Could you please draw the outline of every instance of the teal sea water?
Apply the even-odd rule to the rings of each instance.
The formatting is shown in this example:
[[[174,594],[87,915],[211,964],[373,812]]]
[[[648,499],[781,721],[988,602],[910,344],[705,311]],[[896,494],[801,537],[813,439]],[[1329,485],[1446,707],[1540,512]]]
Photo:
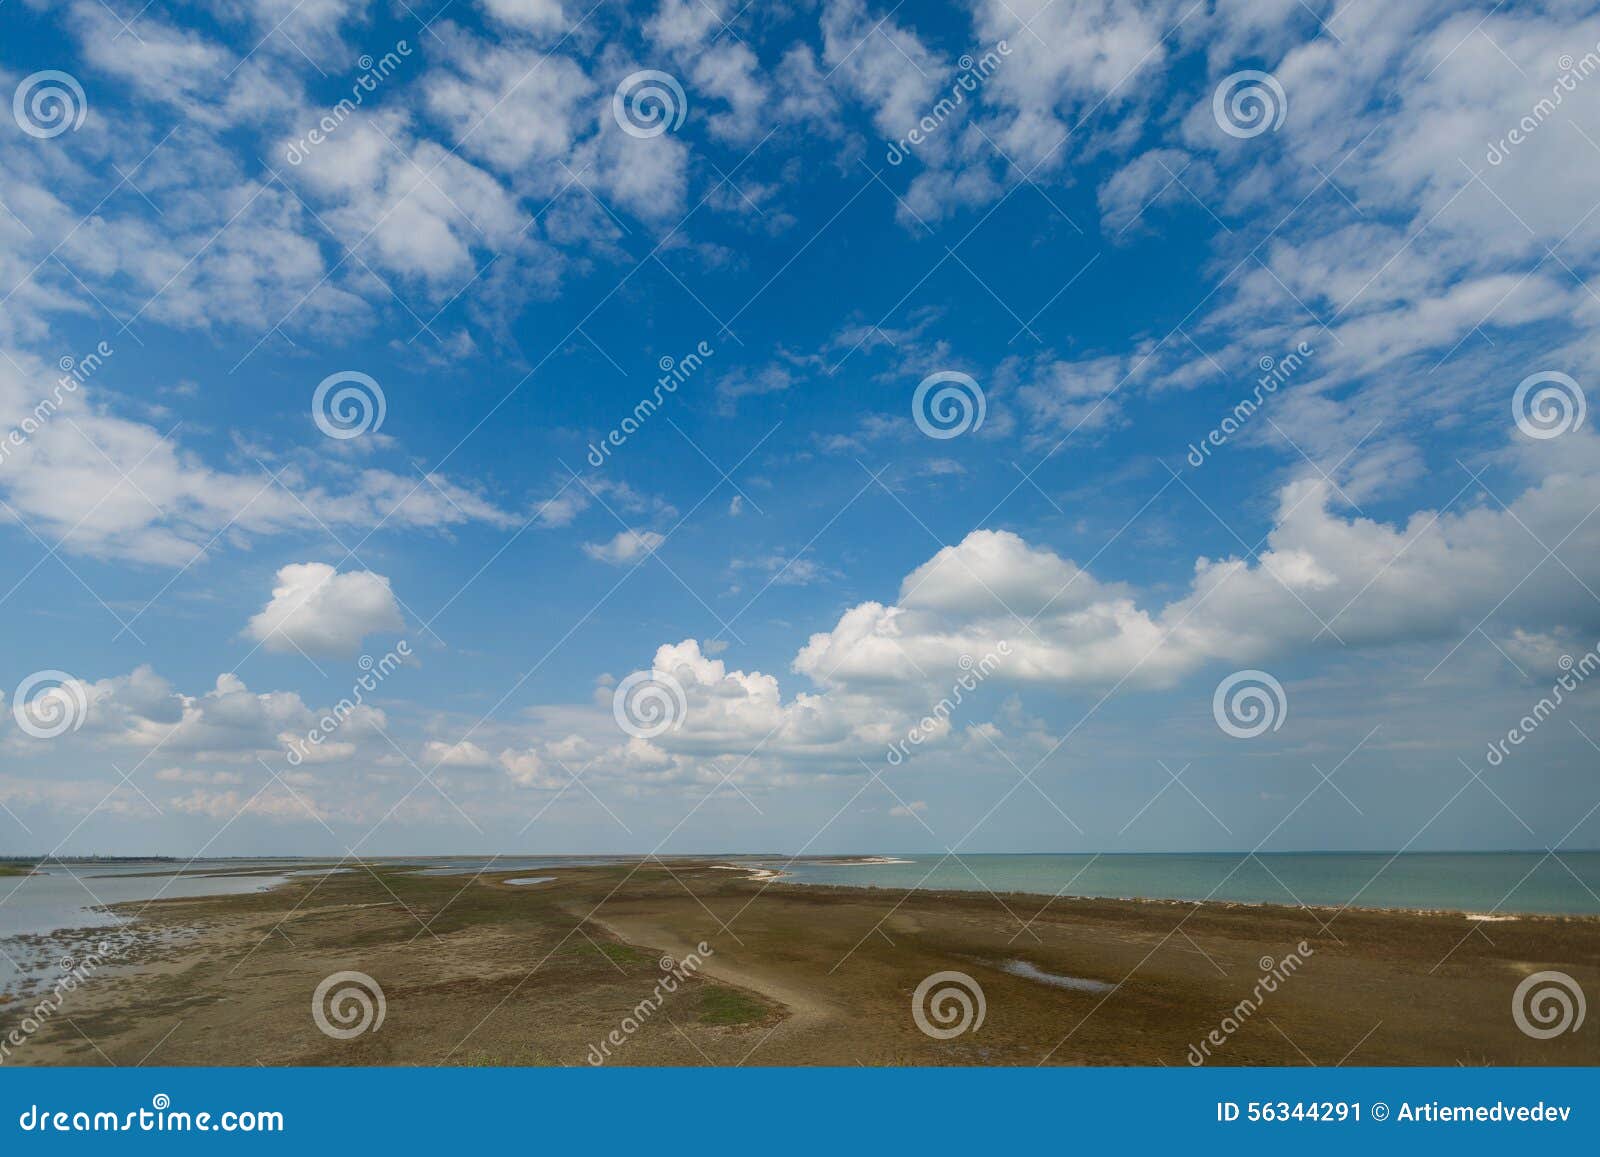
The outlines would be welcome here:
[[[1445,909],[1488,914],[1600,914],[1600,852],[1560,852],[1553,857],[1542,853],[1280,853],[1249,856],[1239,853],[1193,854],[1082,854],[966,855],[942,859],[937,853],[882,857],[906,862],[853,864],[798,862],[783,869],[789,882],[899,889],[980,890],[1104,898],[1128,898],[1410,909]]]
[[[736,856],[730,862],[781,870],[786,883],[884,888],[1035,893],[1039,895],[1454,910],[1476,913],[1600,915],[1600,853],[1387,853],[1165,854],[971,854],[956,858],[930,854],[872,857],[893,862],[794,862],[768,857]],[[288,859],[53,865],[34,877],[0,878],[0,993],[49,962],[51,947],[28,938],[74,928],[104,928],[112,937],[137,925],[103,910],[102,905],[162,898],[249,893],[274,886],[289,878],[325,874],[330,861]],[[438,860],[389,860],[428,874],[465,875],[482,871],[540,873],[522,878],[531,884],[552,870],[625,861],[631,857],[467,857]]]

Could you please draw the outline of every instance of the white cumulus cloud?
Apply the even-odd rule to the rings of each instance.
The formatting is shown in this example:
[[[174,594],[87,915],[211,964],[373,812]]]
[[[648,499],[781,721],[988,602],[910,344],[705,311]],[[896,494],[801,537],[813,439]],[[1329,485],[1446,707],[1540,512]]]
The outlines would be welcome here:
[[[607,542],[582,544],[584,552],[594,559],[618,566],[628,565],[656,549],[665,539],[664,535],[651,531],[624,530]]]
[[[387,577],[368,571],[337,573],[332,566],[322,563],[287,564],[278,571],[270,602],[249,621],[246,634],[270,651],[302,651],[308,654],[354,654],[367,634],[398,629],[404,624]]]

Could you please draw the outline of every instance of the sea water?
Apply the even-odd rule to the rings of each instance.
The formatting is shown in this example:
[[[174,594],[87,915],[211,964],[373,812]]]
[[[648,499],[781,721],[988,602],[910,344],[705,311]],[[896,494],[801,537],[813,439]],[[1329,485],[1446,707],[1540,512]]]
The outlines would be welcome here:
[[[1327,853],[1087,854],[908,854],[857,864],[798,861],[784,868],[785,879],[797,883],[912,889],[1011,892],[1102,898],[1128,898],[1426,910],[1443,909],[1485,914],[1600,914],[1600,852],[1559,852],[1549,855],[1543,852],[1447,853]],[[783,867],[783,861],[763,861],[763,865]]]

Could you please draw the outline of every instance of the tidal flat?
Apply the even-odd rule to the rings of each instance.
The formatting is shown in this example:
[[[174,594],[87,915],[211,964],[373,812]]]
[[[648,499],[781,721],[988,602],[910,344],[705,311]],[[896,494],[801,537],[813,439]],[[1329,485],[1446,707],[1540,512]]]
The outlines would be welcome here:
[[[1198,1049],[1204,1063],[1226,1065],[1600,1065],[1600,1024],[1538,1040],[1513,1017],[1513,992],[1534,972],[1561,971],[1589,993],[1600,993],[1600,917],[1532,916],[1489,922],[1458,914],[792,885],[756,870],[727,871],[727,861],[647,860],[544,869],[539,886],[516,885],[527,869],[441,876],[389,861],[344,865],[357,870],[287,878],[265,891],[139,903],[138,935],[44,1018],[33,1015],[37,992],[0,1003],[0,1036],[34,1022],[5,1059],[9,1065],[580,1065],[904,1065],[1190,1065]],[[312,1012],[319,985],[342,972],[370,978],[382,1018],[347,1005],[330,1035]],[[918,1008],[918,988],[941,972],[961,974],[967,1010],[936,980]]]

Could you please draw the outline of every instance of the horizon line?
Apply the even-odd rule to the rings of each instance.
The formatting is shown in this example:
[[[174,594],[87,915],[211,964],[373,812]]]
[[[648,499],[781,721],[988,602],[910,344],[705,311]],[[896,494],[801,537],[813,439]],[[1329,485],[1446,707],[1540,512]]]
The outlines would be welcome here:
[[[935,850],[910,850],[837,852],[802,855],[778,851],[660,852],[616,851],[576,852],[495,852],[387,853],[367,855],[319,855],[304,853],[264,853],[200,856],[154,854],[0,855],[0,863],[74,862],[92,860],[210,862],[232,860],[294,860],[337,861],[386,860],[580,858],[639,859],[787,858],[796,861],[892,856],[934,856],[954,858],[985,856],[1212,856],[1371,855],[1410,856],[1431,855],[1557,855],[1556,850],[1548,848],[1429,849],[1418,850],[1373,848],[1365,849],[1312,849],[1267,851],[1226,849],[1194,849],[1163,851],[974,851],[961,854]],[[1567,848],[1562,854],[1600,854],[1600,848]]]

